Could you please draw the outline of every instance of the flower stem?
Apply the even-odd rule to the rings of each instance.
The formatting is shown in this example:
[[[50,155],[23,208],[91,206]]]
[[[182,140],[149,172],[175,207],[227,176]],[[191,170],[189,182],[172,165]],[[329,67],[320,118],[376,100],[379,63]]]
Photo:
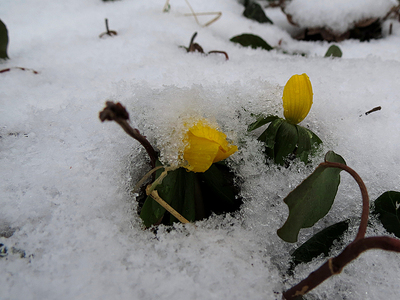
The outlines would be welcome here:
[[[358,232],[355,239],[356,240],[363,238],[365,235],[367,227],[369,212],[369,198],[368,194],[367,189],[363,181],[356,171],[344,164],[326,161],[326,162],[319,164],[322,166],[330,167],[339,168],[349,173],[355,180],[359,186],[361,191],[363,208],[362,210],[361,221],[360,223]]]
[[[159,196],[157,191],[155,190],[151,191],[151,187],[149,185],[146,191],[147,195],[149,195],[158,203],[163,207],[176,218],[181,222],[185,224],[190,222],[180,214],[166,202]]]
[[[372,249],[380,249],[389,251],[400,252],[400,240],[398,239],[384,236],[380,237],[371,237],[365,238],[369,212],[369,196],[365,185],[360,176],[351,168],[344,164],[326,161],[320,164],[321,166],[339,168],[346,171],[355,179],[359,186],[362,194],[363,206],[362,214],[358,232],[353,242],[350,243],[338,256],[331,258],[315,271],[309,274],[309,276],[295,286],[283,293],[283,299],[295,299],[304,295],[333,275],[339,274],[345,266],[365,251]]]
[[[331,258],[318,269],[310,274],[307,278],[302,281],[295,286],[283,293],[283,299],[295,299],[304,295],[333,275],[339,274],[345,266],[364,252],[371,249],[378,249],[397,252],[400,252],[400,240],[390,237],[382,236],[380,237],[369,237],[356,240],[349,244],[337,257]]]
[[[119,103],[115,103],[111,101],[107,101],[104,110],[99,113],[99,117],[102,122],[106,121],[104,120],[114,121],[120,125],[128,135],[140,142],[147,152],[150,158],[152,168],[155,168],[156,158],[157,160],[157,155],[154,149],[150,143],[145,136],[141,135],[138,129],[132,128],[128,122],[129,118],[129,115],[125,108]]]

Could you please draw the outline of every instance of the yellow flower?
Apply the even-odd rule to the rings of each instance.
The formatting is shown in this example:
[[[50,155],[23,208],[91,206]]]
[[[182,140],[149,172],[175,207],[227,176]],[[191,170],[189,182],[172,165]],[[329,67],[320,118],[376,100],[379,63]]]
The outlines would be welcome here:
[[[195,172],[206,172],[213,163],[220,161],[230,156],[238,150],[237,146],[231,144],[226,140],[227,136],[223,133],[212,127],[204,120],[201,120],[189,129],[185,137],[184,141],[186,145],[183,156],[184,160],[186,160],[188,164],[184,167],[189,170]]]
[[[289,79],[284,88],[283,95],[283,101],[284,115],[287,121],[292,124],[298,124],[306,117],[309,112],[312,105],[313,99],[313,93],[311,83],[308,76],[305,73],[301,75],[294,75]]]

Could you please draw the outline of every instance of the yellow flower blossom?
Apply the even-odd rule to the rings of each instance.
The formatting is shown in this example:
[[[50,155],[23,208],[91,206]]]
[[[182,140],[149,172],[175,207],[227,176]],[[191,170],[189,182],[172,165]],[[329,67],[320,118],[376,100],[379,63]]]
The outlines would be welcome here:
[[[204,120],[201,120],[189,129],[184,139],[186,146],[184,150],[183,158],[188,164],[184,166],[187,169],[194,172],[206,172],[212,164],[227,158],[238,150],[237,146],[231,144],[226,140],[227,136],[223,133],[212,127]]]
[[[308,76],[305,73],[301,75],[294,75],[289,79],[284,88],[283,95],[283,102],[284,114],[285,118],[289,123],[294,124],[298,124],[306,117],[309,112],[312,105],[313,99],[313,93],[311,83]]]

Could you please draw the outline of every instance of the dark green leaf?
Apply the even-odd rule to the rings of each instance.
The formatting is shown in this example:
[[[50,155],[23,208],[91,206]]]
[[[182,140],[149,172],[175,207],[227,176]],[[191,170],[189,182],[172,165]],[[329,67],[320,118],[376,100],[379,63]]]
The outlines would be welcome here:
[[[148,196],[145,201],[141,210],[140,215],[146,227],[150,227],[151,225],[159,223],[159,222],[162,218],[166,210],[154,200],[149,196]],[[170,172],[164,180],[167,180],[168,177],[176,177],[176,173],[172,172]],[[156,171],[156,179],[160,176],[163,171],[163,169],[161,169]],[[160,166],[161,164],[157,159],[156,166]],[[166,183],[163,181],[164,185]],[[165,200],[167,199],[162,199]]]
[[[210,211],[218,214],[226,212],[231,212],[237,210],[242,203],[242,199],[238,195],[238,191],[235,187],[234,182],[234,174],[222,163],[214,163],[205,173],[197,173],[200,183],[201,193],[203,197],[204,208],[206,212]]]
[[[268,43],[258,36],[251,34],[244,34],[236,36],[235,36],[230,39],[231,42],[238,43],[243,46],[246,47],[252,47],[253,49],[260,48],[264,49],[268,51],[273,49]]]
[[[380,196],[375,202],[374,214],[375,213],[380,215],[378,217],[384,227],[388,232],[393,233],[400,238],[400,192],[392,191],[387,191]]]
[[[348,228],[348,220],[334,224],[328,227],[319,232],[313,236],[292,253],[292,257],[294,266],[301,263],[305,263],[310,262],[314,258],[323,253],[326,257],[329,253],[329,251],[334,241],[341,238],[343,234]]]
[[[340,181],[340,175],[341,169],[335,168],[330,168],[319,165],[316,170],[291,192],[287,196],[283,201],[289,206],[289,215],[285,223],[277,232],[280,238],[288,242],[296,242],[300,229],[310,227],[327,214],[331,207],[337,192]],[[341,156],[336,154],[330,150],[325,157],[325,161],[336,162],[345,164],[344,160]]]
[[[171,193],[175,196],[171,199],[170,205],[184,217],[191,222],[196,220],[195,190],[196,173],[190,172],[183,168],[181,168],[175,171],[178,171],[178,175],[175,184],[175,193]],[[175,217],[171,215],[169,224],[172,225],[173,223],[178,221]],[[168,196],[161,191],[160,191],[162,195]]]
[[[185,218],[190,221],[195,221],[195,194],[194,190],[195,182],[195,174],[192,172],[187,172],[185,168],[180,168],[173,171],[168,172],[168,174],[163,180],[161,184],[156,187],[157,192],[162,199],[170,205]],[[166,211],[163,207],[150,197],[147,198],[142,208],[140,215],[146,227],[159,223]],[[160,176],[164,169],[161,169],[156,172],[156,179]],[[165,223],[173,224],[172,223],[177,220],[172,216],[170,216],[170,221]],[[156,165],[160,165],[159,160]]]
[[[222,163],[214,163],[205,173],[200,173],[188,172],[185,168],[180,168],[169,172],[160,185],[156,187],[159,196],[184,217],[190,221],[200,220],[211,215],[211,213],[218,213],[231,212],[237,210],[242,203],[242,199],[238,195],[238,190],[234,184],[234,174]],[[174,222],[177,222],[176,218],[171,215],[151,197],[147,197],[141,210],[140,215],[146,227],[153,225],[158,224],[162,221],[163,224],[170,225]],[[164,169],[161,169],[156,172],[156,179],[160,176]],[[156,166],[162,165],[158,160]]]
[[[335,45],[331,45],[333,46],[330,46],[325,55],[325,57],[342,57],[342,53],[341,49],[337,46]]]
[[[264,116],[258,116],[256,121],[253,123],[249,125],[248,130],[250,132],[262,126],[275,120],[279,118],[279,117],[271,115],[270,115],[266,117]]]
[[[9,40],[8,35],[8,31],[6,26],[0,19],[0,59],[8,59],[7,50]]]
[[[275,138],[280,127],[284,121],[284,119],[278,118],[271,122],[271,123],[266,130],[262,133],[258,139],[259,140],[265,143],[267,147],[273,150],[275,145]]]
[[[310,153],[313,148],[314,147],[322,143],[322,142],[317,135],[316,135],[311,131],[301,126],[297,125],[296,126],[296,127],[298,131],[298,142],[297,155],[300,159],[302,161],[305,163],[309,162],[308,161],[308,157]]]
[[[243,13],[243,15],[247,18],[254,20],[260,23],[269,23],[273,24],[273,23],[266,15],[264,11],[261,6],[257,3],[254,2],[248,5]]]
[[[275,140],[274,153],[275,162],[279,164],[284,165],[285,164],[285,160],[289,154],[293,153],[296,147],[298,140],[298,134],[296,126],[289,123],[285,121],[283,121],[277,132]]]

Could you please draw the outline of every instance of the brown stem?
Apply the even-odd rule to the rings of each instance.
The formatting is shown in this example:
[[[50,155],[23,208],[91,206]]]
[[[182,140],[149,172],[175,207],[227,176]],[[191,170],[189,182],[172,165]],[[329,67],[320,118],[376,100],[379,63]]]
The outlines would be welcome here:
[[[36,74],[40,73],[36,71],[35,70],[21,67],[10,67],[12,68],[8,68],[0,70],[0,73],[3,73],[11,71],[11,69],[18,69],[24,71],[30,71],[35,74]]]
[[[117,122],[124,130],[130,136],[140,142],[147,152],[150,158],[152,168],[154,168],[157,157],[157,155],[154,149],[145,136],[141,135],[138,129],[132,128],[127,121],[129,119],[129,115],[125,108],[119,103],[115,103],[111,101],[107,101],[104,110],[99,113],[99,117],[102,122],[106,120],[113,121]]]
[[[226,60],[229,60],[228,54],[224,51],[214,50],[210,51],[209,50],[208,54],[215,53],[217,53],[224,54],[226,58]]]
[[[106,30],[107,34],[111,35],[110,34],[110,32],[108,24],[108,20],[106,17],[105,22]]]
[[[291,299],[295,299],[307,293],[333,275],[339,274],[345,266],[364,252],[371,249],[378,249],[397,252],[400,252],[400,239],[382,236],[380,237],[369,237],[356,240],[351,243],[336,257],[330,259],[326,262],[318,269],[310,274],[307,278],[302,281],[295,286],[283,293],[283,298],[288,300]]]
[[[365,115],[367,115],[373,112],[375,112],[381,110],[381,106],[376,106],[378,107],[375,107],[372,109],[366,112],[365,111]]]
[[[111,30],[109,29],[108,20],[109,19],[105,18],[105,22],[106,32],[103,33],[99,35],[100,38],[104,36],[105,35],[114,36],[112,35],[117,35],[117,32],[113,30]]]
[[[193,32],[195,33],[192,35],[188,49],[188,52],[192,52],[190,51],[192,48],[192,46],[197,35],[197,32]]]
[[[362,196],[363,206],[360,225],[359,224],[359,229],[356,237],[354,241],[355,241],[364,237],[366,232],[368,220],[369,212],[369,198],[366,186],[360,176],[351,168],[344,164],[326,161],[326,162],[320,164],[320,165],[328,167],[332,167],[339,168],[347,172],[355,179],[359,186],[361,191]]]

